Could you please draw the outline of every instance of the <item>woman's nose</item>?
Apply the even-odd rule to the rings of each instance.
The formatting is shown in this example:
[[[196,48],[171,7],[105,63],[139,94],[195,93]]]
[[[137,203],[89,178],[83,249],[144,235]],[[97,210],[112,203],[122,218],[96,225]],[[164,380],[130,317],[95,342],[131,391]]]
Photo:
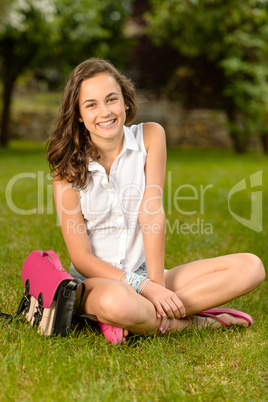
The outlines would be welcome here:
[[[110,112],[109,105],[105,103],[103,104],[101,104],[101,111],[100,109],[101,116],[109,116],[110,114]]]

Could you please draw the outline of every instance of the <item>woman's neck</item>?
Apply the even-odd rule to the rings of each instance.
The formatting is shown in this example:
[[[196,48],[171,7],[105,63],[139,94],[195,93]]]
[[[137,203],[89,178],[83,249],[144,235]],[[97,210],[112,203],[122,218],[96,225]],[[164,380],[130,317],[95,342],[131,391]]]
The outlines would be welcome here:
[[[97,148],[100,158],[98,161],[105,169],[108,176],[112,165],[114,161],[121,152],[123,147],[124,135],[122,135],[122,137],[118,139],[113,139],[113,141],[98,141],[98,143],[94,142],[94,144]]]

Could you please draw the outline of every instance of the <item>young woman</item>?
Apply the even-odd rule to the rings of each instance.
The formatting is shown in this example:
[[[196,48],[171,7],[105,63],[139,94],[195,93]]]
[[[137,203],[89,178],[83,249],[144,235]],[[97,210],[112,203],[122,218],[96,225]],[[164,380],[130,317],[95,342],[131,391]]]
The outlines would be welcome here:
[[[135,90],[131,82],[106,61],[97,59],[89,59],[77,66],[70,76],[66,86],[57,126],[49,141],[47,157],[54,174],[54,194],[57,211],[63,235],[72,263],[70,274],[83,279],[86,286],[86,292],[80,308],[80,313],[95,316],[106,339],[113,343],[124,342],[128,332],[143,334],[153,331],[162,334],[196,325],[200,328],[208,324],[217,327],[234,324],[244,326],[252,324],[252,319],[248,314],[228,309],[211,309],[253,290],[265,279],[264,268],[259,258],[249,253],[235,254],[192,262],[178,266],[168,271],[164,269],[165,230],[165,215],[162,203],[162,196],[165,178],[166,145],[164,128],[154,122],[129,126],[136,114]]]

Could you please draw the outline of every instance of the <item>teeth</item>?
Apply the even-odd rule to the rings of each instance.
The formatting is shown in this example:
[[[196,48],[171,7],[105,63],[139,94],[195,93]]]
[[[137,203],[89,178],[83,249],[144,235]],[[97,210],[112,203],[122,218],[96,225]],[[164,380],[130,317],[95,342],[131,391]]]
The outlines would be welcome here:
[[[106,127],[114,123],[115,120],[113,118],[113,120],[103,123],[97,123],[102,127]]]

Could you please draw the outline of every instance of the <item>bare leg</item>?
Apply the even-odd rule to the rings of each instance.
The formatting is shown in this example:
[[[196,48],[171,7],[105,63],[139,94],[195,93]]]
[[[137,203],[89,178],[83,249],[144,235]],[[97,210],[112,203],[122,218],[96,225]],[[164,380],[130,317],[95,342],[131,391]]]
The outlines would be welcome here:
[[[265,277],[264,268],[260,259],[253,254],[245,253],[235,254],[192,262],[181,266],[175,267],[165,274],[166,278],[166,287],[175,292],[184,304],[187,316],[191,315],[209,308],[219,306],[253,290],[263,281]]]
[[[236,254],[193,262],[173,269],[166,273],[166,286],[178,294],[186,309],[187,315],[186,319],[173,320],[170,324],[171,330],[178,331],[193,325],[192,315],[205,309],[218,306],[242,295],[252,290],[264,280],[264,270],[261,261],[255,256],[251,254]],[[92,278],[85,281],[86,293],[81,306],[80,313],[95,314],[99,321],[126,329],[125,334],[129,331],[133,333],[143,334],[158,330],[160,320],[156,318],[155,306],[143,296],[137,294],[134,289],[124,283],[98,278]],[[245,321],[233,317],[224,315],[224,321],[234,324],[243,325]],[[197,317],[198,328],[213,323],[213,319],[206,319]],[[220,327],[221,323],[215,322],[214,327]]]
[[[133,288],[123,283],[104,279],[92,278],[85,281],[86,289],[86,294],[81,305],[79,313],[92,314],[96,315],[99,321],[116,326],[121,327],[133,333],[142,334],[153,331],[157,331],[160,321],[156,316],[155,308],[152,303],[142,296],[137,294]],[[192,318],[176,320],[172,323],[172,329],[176,330],[180,330],[192,324]]]

